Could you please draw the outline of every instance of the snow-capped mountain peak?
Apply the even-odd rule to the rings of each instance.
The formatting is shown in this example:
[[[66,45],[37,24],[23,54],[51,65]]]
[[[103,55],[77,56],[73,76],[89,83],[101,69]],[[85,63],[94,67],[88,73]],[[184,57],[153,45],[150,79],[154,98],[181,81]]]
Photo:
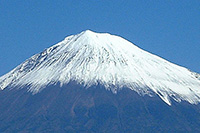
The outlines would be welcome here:
[[[137,92],[142,95],[148,95],[152,96],[152,92],[156,94],[169,105],[171,104],[171,98],[179,102],[183,100],[187,101],[193,104],[196,104],[200,102],[200,81],[198,77],[187,69],[171,63],[159,57],[149,53],[139,48],[130,42],[120,37],[106,33],[96,33],[87,29],[79,34],[66,37],[64,40],[40,53],[33,56],[10,72],[0,78],[0,88],[3,90],[8,87],[21,87],[28,86],[30,92],[37,93],[42,89],[49,85],[53,85],[59,83],[61,86],[70,82],[71,81],[75,81],[89,87],[92,85],[103,84],[107,90],[108,89],[115,93],[121,89],[126,87]]]

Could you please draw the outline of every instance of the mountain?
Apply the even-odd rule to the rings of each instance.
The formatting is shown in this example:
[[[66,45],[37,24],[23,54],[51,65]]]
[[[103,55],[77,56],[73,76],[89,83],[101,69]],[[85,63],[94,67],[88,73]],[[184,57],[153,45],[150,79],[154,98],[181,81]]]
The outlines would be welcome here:
[[[156,131],[200,131],[199,125],[200,125],[200,75],[183,67],[176,65],[145,51],[128,41],[118,36],[112,35],[105,33],[96,33],[88,30],[76,35],[72,35],[55,45],[46,49],[42,52],[31,57],[11,71],[0,78],[0,132],[7,132],[19,131],[30,132],[47,132],[51,131],[64,132],[129,132],[137,131],[141,132]]]
[[[94,85],[101,84],[114,93],[117,93],[123,86],[131,89],[142,95],[152,95],[152,92],[155,93],[168,104],[171,105],[170,98],[171,98],[179,102],[183,100],[195,104],[200,103],[200,82],[195,73],[193,73],[187,69],[171,63],[159,57],[149,53],[139,48],[133,44],[120,37],[108,34],[95,33],[88,30],[77,35],[73,35],[66,38],[61,42],[47,49],[40,53],[33,56],[13,70],[0,78],[0,87],[3,91],[7,86],[20,87],[29,86],[28,91],[30,91],[34,94],[37,93],[48,85],[57,84],[58,82],[61,86],[70,82],[71,81],[75,81],[87,87]]]

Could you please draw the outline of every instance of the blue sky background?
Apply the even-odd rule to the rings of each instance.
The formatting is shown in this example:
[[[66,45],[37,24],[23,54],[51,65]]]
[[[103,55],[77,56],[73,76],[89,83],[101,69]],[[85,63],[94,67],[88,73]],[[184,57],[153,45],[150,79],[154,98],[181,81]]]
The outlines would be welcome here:
[[[22,1],[0,0],[0,76],[8,72],[31,56],[42,51],[44,49],[64,39],[66,36],[79,33],[84,30],[89,29],[98,32],[108,32],[112,34],[119,35],[132,42],[141,48],[164,58],[173,63],[183,66],[200,73],[200,0],[64,0],[41,0],[43,1],[26,0]]]

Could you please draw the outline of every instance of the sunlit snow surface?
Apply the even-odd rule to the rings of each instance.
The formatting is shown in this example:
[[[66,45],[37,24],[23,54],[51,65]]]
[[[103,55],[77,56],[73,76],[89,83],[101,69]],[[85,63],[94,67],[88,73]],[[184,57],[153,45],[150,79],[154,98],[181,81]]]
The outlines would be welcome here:
[[[150,95],[154,92],[165,102],[170,105],[171,105],[170,97],[178,102],[184,100],[194,104],[200,103],[200,78],[199,74],[194,73],[183,67],[171,63],[159,57],[149,53],[139,48],[133,44],[122,38],[117,36],[103,33],[97,33],[87,30],[77,35],[73,35],[66,38],[61,42],[45,50],[41,53],[35,55],[30,58],[10,72],[0,78],[0,87],[2,90],[8,86],[15,87],[20,87],[29,86],[29,90],[34,94],[38,93],[41,89],[45,88],[45,86],[58,83],[61,85],[66,84],[73,80],[88,87],[99,83],[103,85],[108,89],[115,93],[125,86],[137,92],[142,95]]]

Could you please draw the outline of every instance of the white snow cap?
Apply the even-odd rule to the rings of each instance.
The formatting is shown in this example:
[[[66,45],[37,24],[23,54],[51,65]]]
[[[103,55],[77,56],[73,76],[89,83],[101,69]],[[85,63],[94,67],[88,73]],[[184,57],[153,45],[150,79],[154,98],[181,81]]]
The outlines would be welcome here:
[[[64,40],[40,53],[33,56],[8,73],[1,77],[0,78],[0,89],[2,90],[8,87],[20,87],[29,86],[29,90],[35,94],[48,85],[52,85],[58,83],[61,85],[66,84],[73,80],[88,87],[99,83],[105,86],[105,88],[111,90],[114,94],[124,87],[130,88],[130,89],[135,91],[141,95],[146,95],[152,96],[152,91],[156,94],[165,102],[169,105],[171,105],[171,98],[178,102],[183,101],[181,100],[187,101],[192,104],[196,104],[200,102],[200,82],[199,75],[190,71],[187,69],[169,62],[157,56],[147,52],[139,48],[130,42],[118,36],[107,34],[109,33],[97,33],[87,30],[76,35],[72,35],[64,39]]]

